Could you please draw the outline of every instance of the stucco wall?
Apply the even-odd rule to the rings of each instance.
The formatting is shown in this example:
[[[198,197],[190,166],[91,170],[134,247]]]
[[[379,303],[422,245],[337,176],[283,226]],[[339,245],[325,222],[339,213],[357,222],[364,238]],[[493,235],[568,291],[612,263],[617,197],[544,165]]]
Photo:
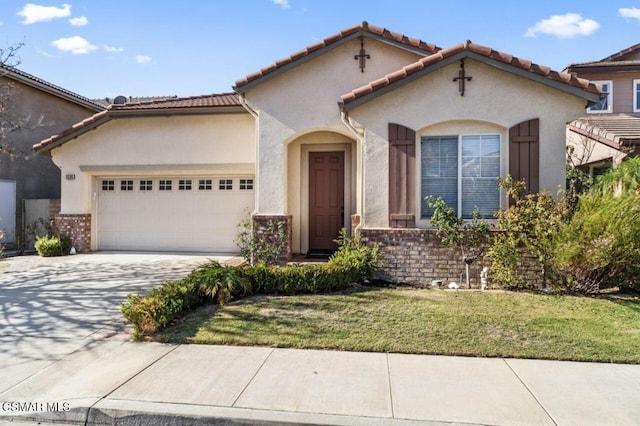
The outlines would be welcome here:
[[[555,192],[565,184],[565,124],[584,113],[585,100],[467,58],[465,64],[467,75],[472,76],[474,80],[467,82],[465,96],[460,96],[457,83],[451,81],[458,73],[459,63],[455,63],[425,76],[353,109],[348,113],[365,128],[364,179],[364,224],[368,227],[383,227],[388,225],[388,122],[394,122],[416,130],[418,141],[421,135],[432,134],[434,129],[444,134],[487,133],[487,128],[501,130],[502,140],[503,174],[508,173],[505,161],[508,157],[508,129],[518,123],[534,118],[540,118],[540,188]],[[439,129],[433,125],[444,126]]]
[[[55,162],[62,170],[62,199],[61,214],[91,213],[92,176],[101,175],[121,176],[162,174],[167,175],[178,175],[202,171],[211,172],[217,167],[223,170],[253,171],[255,161],[254,119],[247,113],[234,114],[123,118],[115,119],[53,150],[52,155]],[[65,174],[75,174],[75,180],[64,180]]]
[[[354,56],[360,50],[360,40],[353,40],[344,44],[263,83],[247,91],[246,96],[249,105],[259,112],[258,127],[258,151],[257,177],[260,187],[255,207],[261,214],[281,214],[287,212],[286,194],[288,193],[286,172],[287,152],[287,143],[306,133],[314,131],[333,131],[354,138],[342,122],[337,104],[341,95],[417,60],[419,55],[370,39],[365,39],[365,49],[372,57],[366,61],[366,69],[362,73]]]
[[[68,101],[7,78],[0,77],[0,91],[11,81],[12,87],[7,110],[2,112],[4,116],[22,122],[20,130],[8,133],[5,140],[0,141],[9,145],[15,154],[14,158],[0,154],[0,179],[12,180],[16,181],[17,210],[16,215],[17,236],[19,237],[22,220],[21,199],[47,199],[60,197],[60,172],[49,156],[34,154],[32,148],[34,144],[69,127],[94,113],[95,112]]]
[[[624,113],[634,115],[640,115],[640,113],[633,111],[633,80],[640,79],[640,70],[636,71],[616,72],[581,73],[577,74],[581,77],[594,81],[612,81],[612,86],[613,90],[612,95],[612,113]],[[591,116],[595,113],[587,113]]]
[[[567,145],[573,148],[572,157],[575,165],[594,163],[611,160],[613,164],[619,164],[627,155],[627,153],[597,142],[573,131],[568,128],[566,132],[567,138]]]

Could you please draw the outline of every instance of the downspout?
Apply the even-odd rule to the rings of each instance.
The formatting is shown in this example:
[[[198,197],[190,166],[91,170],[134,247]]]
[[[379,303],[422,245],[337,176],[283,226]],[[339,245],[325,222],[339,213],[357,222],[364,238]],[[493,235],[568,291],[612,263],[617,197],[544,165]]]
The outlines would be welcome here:
[[[360,143],[360,150],[359,154],[361,163],[362,176],[360,178],[360,187],[361,207],[360,222],[352,232],[355,234],[362,229],[364,225],[365,199],[364,186],[365,178],[364,155],[364,142],[365,138],[363,129],[355,126],[349,116],[342,103],[338,103],[341,109],[341,122],[347,127]]]
[[[259,164],[258,147],[257,135],[258,129],[258,114],[253,108],[249,106],[246,100],[244,93],[238,93],[239,100],[241,105],[254,117],[256,123],[256,127],[255,129],[256,135],[254,135],[255,143],[255,153],[256,163],[255,167],[256,177],[257,177]],[[257,212],[257,202],[255,202],[255,206],[254,210],[250,214],[252,219]],[[256,186],[256,199],[258,192],[258,187],[260,184],[257,178],[255,179]]]

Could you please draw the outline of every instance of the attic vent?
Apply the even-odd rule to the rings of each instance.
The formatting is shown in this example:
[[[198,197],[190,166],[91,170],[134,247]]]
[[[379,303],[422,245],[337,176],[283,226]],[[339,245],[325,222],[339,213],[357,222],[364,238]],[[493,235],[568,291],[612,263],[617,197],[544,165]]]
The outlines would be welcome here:
[[[124,96],[120,95],[115,98],[113,102],[116,105],[123,105],[127,103],[127,98]]]

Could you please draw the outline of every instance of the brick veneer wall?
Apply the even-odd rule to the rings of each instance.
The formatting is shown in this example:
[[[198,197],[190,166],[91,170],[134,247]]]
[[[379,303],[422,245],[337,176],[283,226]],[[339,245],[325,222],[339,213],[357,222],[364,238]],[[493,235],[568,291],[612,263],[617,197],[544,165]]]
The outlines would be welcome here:
[[[286,235],[286,246],[280,256],[279,261],[283,264],[289,261],[292,256],[292,215],[253,215],[253,231],[257,238],[275,238],[274,234],[267,231],[269,222],[284,223],[284,227]]]
[[[461,283],[460,276],[465,272],[465,267],[458,249],[443,247],[434,229],[361,229],[361,240],[369,245],[377,244],[383,254],[385,265],[378,278],[397,283],[403,283],[423,285],[430,285],[432,280],[442,280],[444,286],[453,281],[458,282],[464,286],[466,284],[464,277]],[[524,276],[537,285],[541,285],[541,269],[534,257],[526,256],[520,270]],[[470,282],[472,287],[480,288],[480,274],[482,267],[491,265],[488,260],[478,259],[470,267]],[[489,284],[491,287],[491,274],[489,270]]]
[[[57,235],[65,235],[71,238],[72,244],[75,248],[77,252],[87,252],[91,251],[91,214],[59,214],[54,217],[54,230]]]
[[[61,207],[61,199],[57,198],[55,199],[49,199],[49,217],[52,221],[54,217],[60,213]]]

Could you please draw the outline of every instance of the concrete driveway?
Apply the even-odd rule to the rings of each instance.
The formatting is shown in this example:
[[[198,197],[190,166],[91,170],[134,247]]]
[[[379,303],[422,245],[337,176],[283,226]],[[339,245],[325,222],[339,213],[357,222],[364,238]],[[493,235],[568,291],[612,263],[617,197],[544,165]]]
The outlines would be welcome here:
[[[2,373],[0,384],[0,393],[52,363],[94,341],[107,338],[125,340],[129,337],[125,332],[126,324],[118,308],[128,293],[146,293],[153,285],[185,276],[195,267],[212,259],[224,262],[232,257],[196,254],[131,253],[102,252],[98,253],[46,259],[35,256],[14,257],[6,260],[11,266],[0,269],[0,366]]]

